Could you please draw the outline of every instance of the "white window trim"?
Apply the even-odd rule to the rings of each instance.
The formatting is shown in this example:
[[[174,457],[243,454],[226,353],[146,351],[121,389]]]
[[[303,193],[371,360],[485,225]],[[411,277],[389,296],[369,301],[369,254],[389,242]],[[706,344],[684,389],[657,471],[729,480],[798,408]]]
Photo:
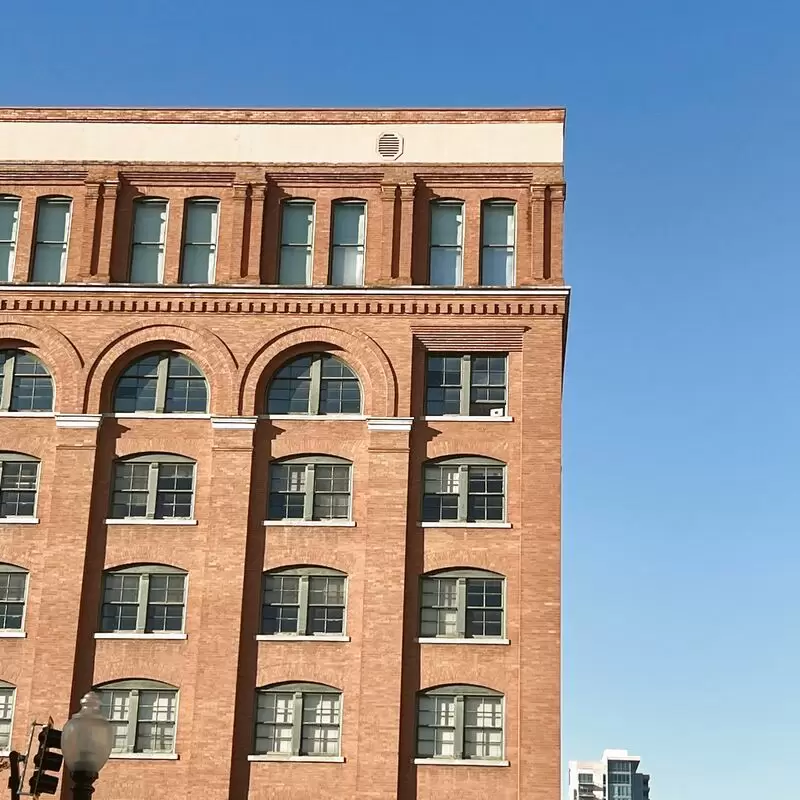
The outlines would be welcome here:
[[[281,201],[279,238],[278,245],[278,256],[276,280],[276,284],[291,290],[297,285],[291,284],[284,284],[280,282],[280,276],[281,260],[284,246],[290,247],[295,245],[285,245],[283,241],[285,207],[292,205],[298,206],[305,205],[310,205],[312,210],[311,219],[311,235],[309,260],[307,265],[305,287],[311,287],[313,280],[313,272],[315,252],[316,222],[316,209],[317,204],[315,200],[298,196],[286,198]],[[331,215],[331,226],[332,224],[332,213]]]
[[[0,411],[0,417],[19,418],[52,418],[56,416],[56,412],[52,411],[43,411],[39,412],[35,411],[20,411],[16,412],[12,411]]]
[[[11,254],[10,262],[8,266],[8,283],[12,283],[15,278],[16,259],[19,242],[19,233],[20,221],[22,217],[22,205],[23,201],[21,196],[13,195],[2,193],[0,196],[0,201],[11,202],[16,201],[17,208],[16,211],[16,218],[13,225],[13,239],[9,240],[11,246],[10,250]]]
[[[65,230],[64,249],[62,255],[58,285],[64,284],[66,277],[70,243],[72,217],[73,215],[74,197],[62,195],[45,195],[37,199],[36,214],[34,226],[33,247],[30,264],[30,281],[33,281],[36,258],[36,253],[39,242],[39,216],[40,206],[53,201],[61,202],[68,201],[68,209],[65,220]],[[52,286],[51,283],[45,286]]]
[[[515,286],[517,282],[517,263],[519,251],[518,247],[519,241],[518,223],[519,223],[518,203],[511,198],[496,197],[498,198],[489,198],[481,202],[480,212],[481,216],[480,220],[479,283],[483,286],[484,227],[484,215],[486,207],[497,206],[510,206],[513,208],[514,228],[514,239],[510,246],[513,251],[513,258],[511,274],[508,278],[510,282],[504,286],[495,288],[509,288]]]
[[[40,521],[39,518],[33,517],[4,517],[0,519],[0,525],[3,524],[9,525],[16,524],[39,524]]]
[[[256,634],[256,641],[273,642],[305,642],[328,643],[343,643],[352,641],[350,636],[337,634],[333,635],[327,635],[323,634],[313,635],[275,634]]]
[[[109,758],[113,760],[167,760],[174,761],[179,760],[179,753],[111,753]]]
[[[139,412],[121,412],[117,413],[105,413],[101,416],[108,418],[125,419],[155,419],[172,421],[178,419],[190,419],[194,420],[201,419],[210,419],[212,415],[208,413],[187,413],[189,412],[175,413]]]
[[[336,519],[332,520],[264,520],[263,525],[266,527],[356,527],[356,522],[352,520],[341,520]]]
[[[420,765],[443,766],[462,766],[485,767],[509,767],[511,763],[507,760],[462,759],[423,758],[414,758],[414,765]]]
[[[164,222],[162,230],[162,239],[159,243],[162,249],[159,255],[157,274],[157,284],[164,285],[164,278],[166,251],[169,231],[170,201],[166,198],[155,196],[147,196],[143,195],[135,198],[133,202],[133,210],[131,222],[127,276],[130,286],[147,286],[148,284],[130,281],[133,265],[133,256],[135,243],[134,234],[136,219],[136,211],[139,205],[152,204],[164,204]]]
[[[511,645],[510,639],[506,638],[495,638],[485,637],[463,638],[431,637],[417,637],[414,642],[421,644],[434,644],[479,645]]]
[[[345,756],[292,756],[277,754],[252,754],[247,756],[248,762],[295,762],[318,763],[345,763]]]
[[[347,288],[358,290],[364,287],[366,283],[367,262],[368,222],[368,199],[352,198],[337,198],[331,201],[330,221],[331,241],[330,246],[327,285],[340,289]],[[334,234],[334,224],[336,208],[348,205],[359,205],[363,207],[363,216],[364,220],[363,231],[363,246],[360,282],[350,287],[333,284],[333,264],[335,243]],[[340,245],[346,247],[351,245]],[[312,261],[312,272],[313,270],[313,259]]]
[[[281,414],[264,414],[259,416],[259,419],[286,420],[313,421],[329,421],[333,422],[344,421],[366,421],[370,417],[362,414],[334,414],[322,415],[300,414],[287,415]]]
[[[470,416],[448,415],[440,416],[423,416],[424,421],[451,422],[488,422],[492,423],[509,422],[514,422],[513,416]]]
[[[194,526],[198,524],[198,519],[150,519],[138,518],[109,518],[105,519],[105,525],[139,525],[162,526]]]
[[[145,633],[123,632],[98,632],[93,634],[95,639],[111,639],[134,640],[186,640],[188,637],[186,633],[180,633],[176,632],[168,633]]]
[[[514,526],[511,522],[468,522],[446,521],[429,521],[416,523],[419,528],[467,528],[488,529],[492,528],[501,529],[509,529]]]
[[[430,201],[428,215],[428,270],[427,285],[434,288],[446,288],[439,284],[433,284],[431,280],[431,268],[432,256],[434,247],[441,247],[442,245],[432,245],[433,216],[435,207],[450,206],[459,206],[461,210],[461,234],[460,241],[457,245],[460,249],[460,255],[458,273],[456,283],[450,289],[464,288],[465,246],[467,239],[467,217],[466,202],[463,198],[451,197],[442,197]],[[444,245],[444,247],[451,247],[454,245]]]
[[[216,205],[215,228],[213,238],[213,261],[207,281],[197,284],[186,283],[185,285],[203,285],[215,283],[219,249],[219,238],[221,211],[221,199],[213,197],[198,196],[188,198],[184,202],[184,213],[183,222],[184,228],[181,239],[180,261],[178,274],[180,284],[182,281],[185,262],[185,254],[186,246],[191,243],[187,242],[186,230],[188,223],[189,210],[193,204]]]
[[[0,638],[26,638],[28,633],[23,629],[21,630],[0,630]],[[23,625],[24,623],[24,616],[23,618]],[[27,607],[27,601],[26,604]]]

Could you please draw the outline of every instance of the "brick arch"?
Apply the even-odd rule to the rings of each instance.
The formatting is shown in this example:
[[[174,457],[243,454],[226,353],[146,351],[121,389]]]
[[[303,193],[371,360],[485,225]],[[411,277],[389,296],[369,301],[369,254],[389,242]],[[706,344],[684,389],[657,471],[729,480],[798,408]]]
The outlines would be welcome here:
[[[134,358],[145,353],[147,345],[156,345],[166,342],[173,343],[191,350],[190,357],[203,371],[209,384],[211,414],[235,414],[236,398],[235,390],[237,367],[235,359],[223,341],[213,333],[193,325],[168,325],[156,324],[144,326],[137,324],[120,331],[109,341],[95,351],[87,361],[88,371],[86,386],[86,407],[88,413],[100,413],[110,402],[110,390],[122,369]]]
[[[261,413],[264,407],[263,396],[267,380],[281,364],[291,357],[310,350],[310,345],[319,344],[335,347],[342,351],[343,358],[356,372],[364,390],[364,414],[376,416],[394,416],[397,402],[396,377],[386,354],[372,338],[358,330],[349,331],[325,325],[309,325],[305,326],[287,326],[256,350],[247,360],[241,391],[241,413],[248,415]]]
[[[468,439],[455,438],[440,442],[445,437],[437,437],[428,444],[427,452],[424,456],[424,461],[447,457],[472,456],[493,458],[508,464],[510,458],[514,458],[515,452],[501,436],[494,440],[487,441],[476,449],[474,442]]]
[[[81,393],[83,379],[84,363],[77,349],[66,336],[52,326],[42,326],[19,322],[18,318],[0,317],[0,348],[12,343],[26,343],[36,348],[36,354],[47,368],[53,378],[54,384],[55,407],[57,411],[73,413],[80,412],[83,400]]]

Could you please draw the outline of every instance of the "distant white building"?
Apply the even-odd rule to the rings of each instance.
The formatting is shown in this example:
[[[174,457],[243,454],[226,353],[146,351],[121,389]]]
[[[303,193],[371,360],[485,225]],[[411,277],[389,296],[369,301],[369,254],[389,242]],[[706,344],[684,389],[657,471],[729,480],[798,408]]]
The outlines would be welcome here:
[[[650,775],[639,773],[640,757],[630,755],[627,750],[608,749],[604,751],[600,761],[569,761],[569,800],[651,800],[649,787]]]

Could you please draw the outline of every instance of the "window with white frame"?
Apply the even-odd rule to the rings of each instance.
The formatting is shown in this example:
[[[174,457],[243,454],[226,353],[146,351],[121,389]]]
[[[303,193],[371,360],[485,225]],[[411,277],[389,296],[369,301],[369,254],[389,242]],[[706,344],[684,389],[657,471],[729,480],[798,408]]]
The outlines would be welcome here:
[[[195,471],[195,462],[188,458],[172,454],[147,454],[116,460],[114,468],[111,519],[193,519]]]
[[[7,753],[11,748],[11,738],[15,701],[15,687],[10,683],[0,680],[0,752]]]
[[[364,281],[365,234],[366,222],[366,203],[362,201],[338,201],[333,204],[333,213],[330,278],[331,286],[362,286]]]
[[[482,286],[512,286],[514,282],[515,254],[515,202],[501,200],[484,201],[482,208],[480,281]]]
[[[278,276],[278,284],[302,286],[311,285],[314,219],[314,202],[305,200],[287,200],[282,203],[281,236]]]
[[[427,462],[424,467],[423,522],[486,523],[505,521],[505,464],[494,459],[476,456],[445,458]]]
[[[32,282],[49,283],[62,283],[65,279],[72,201],[70,197],[47,197],[38,199],[35,232],[35,240],[31,278]]]
[[[20,412],[31,411],[48,412],[53,410],[53,382],[50,374],[42,362],[32,353],[21,350],[1,350],[0,355],[0,412]]]
[[[146,680],[124,680],[101,685],[94,689],[100,696],[102,713],[112,725],[112,754],[136,753],[159,754],[171,754],[175,752],[175,740],[178,698],[178,691],[176,687],[158,681]]]
[[[502,760],[504,756],[504,709],[503,696],[498,692],[484,687],[467,685],[449,685],[426,690],[418,696],[417,751],[418,758],[450,760]]]
[[[269,386],[267,407],[268,413],[285,415],[300,414],[322,415],[339,414],[361,414],[361,387],[357,376],[341,359],[326,353],[310,353],[292,359],[277,370]]]
[[[507,415],[507,355],[503,353],[471,354],[432,353],[427,356],[425,412],[427,416],[489,416],[493,414]]]
[[[349,520],[351,511],[351,483],[352,463],[342,458],[324,455],[292,457],[273,462],[270,466],[268,520],[303,521],[320,521]]]
[[[11,519],[19,518],[23,519],[35,517],[39,471],[39,462],[36,458],[18,453],[0,452],[0,518]]]
[[[129,282],[139,284],[157,284],[163,282],[163,278],[168,202],[162,198],[138,198],[133,205],[133,222],[130,261],[130,269]]]
[[[326,567],[309,566],[272,570],[264,574],[261,635],[340,636],[344,634],[345,626],[346,591],[346,574]]]
[[[25,612],[28,572],[22,568],[6,563],[0,563],[0,631],[22,631]]]
[[[440,200],[430,204],[430,228],[429,283],[435,286],[461,286],[463,282],[463,228],[464,206],[460,201]]]
[[[340,757],[341,691],[330,686],[313,683],[286,683],[262,688],[257,691],[255,742],[254,750],[256,755],[270,755],[287,757]]]
[[[20,198],[15,196],[0,195],[0,283],[11,282],[14,276],[14,266],[17,243],[20,205]]]
[[[504,577],[495,573],[483,570],[463,569],[449,569],[423,576],[421,583],[421,605],[420,638],[464,638],[496,639],[504,637]]]
[[[208,413],[208,386],[204,374],[194,362],[182,354],[173,352],[158,352],[148,354],[135,360],[121,373],[114,390],[114,412],[119,413]]]
[[[186,572],[173,567],[149,564],[110,570],[104,574],[103,599],[100,628],[101,632],[128,633],[166,633],[183,632],[185,613]]]
[[[219,201],[213,198],[196,198],[187,201],[185,208],[183,244],[180,271],[180,282],[187,284],[210,284],[214,281],[217,252]]]

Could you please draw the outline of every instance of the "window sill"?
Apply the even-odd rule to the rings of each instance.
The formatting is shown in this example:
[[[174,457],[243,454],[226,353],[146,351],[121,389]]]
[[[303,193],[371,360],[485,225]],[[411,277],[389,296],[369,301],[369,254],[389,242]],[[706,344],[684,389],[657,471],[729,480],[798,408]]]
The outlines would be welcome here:
[[[0,638],[26,638],[26,632],[21,630],[2,630],[0,633]]]
[[[418,523],[418,527],[423,528],[475,528],[484,529],[495,528],[508,529],[512,528],[512,523],[508,522],[466,522],[444,521],[442,522],[422,522]]]
[[[39,524],[39,519],[31,517],[4,517],[0,519],[0,524],[5,524],[9,525],[16,524]]]
[[[264,754],[262,755],[248,755],[246,759],[250,762],[295,762],[318,763],[344,763],[346,759],[342,756],[331,757],[317,756],[286,756],[278,754]]]
[[[414,758],[414,764],[419,765],[444,766],[466,766],[489,767],[506,767],[510,766],[510,762],[506,760],[456,759],[420,758]]]
[[[267,527],[277,527],[292,526],[300,527],[304,526],[313,527],[356,527],[356,521],[344,520],[264,520],[263,525]]]
[[[414,640],[420,644],[446,644],[450,645],[454,644],[461,645],[510,645],[510,640],[506,638],[456,638],[434,637],[419,637]]]
[[[111,753],[109,758],[113,760],[178,760],[180,756],[176,753]]]
[[[351,637],[344,635],[333,635],[329,636],[319,635],[293,635],[289,634],[267,635],[260,634],[255,637],[257,641],[272,642],[301,642],[334,643],[351,642]]]
[[[145,412],[123,412],[121,413],[109,413],[102,415],[107,418],[118,419],[162,419],[166,420],[185,419],[201,419],[205,420],[210,419],[211,415],[207,413],[167,413]]]
[[[445,416],[427,416],[423,417],[424,421],[445,422],[489,422],[493,423],[510,422],[514,421],[513,416],[471,416],[447,415]]]
[[[166,526],[196,526],[199,522],[195,519],[158,519],[136,518],[109,518],[105,520],[105,525],[143,525]]]
[[[51,418],[55,417],[55,412],[51,411],[5,411],[0,413],[0,417],[5,417],[12,418],[16,417],[25,418]]]
[[[94,639],[142,640],[187,640],[187,633],[152,633],[106,632],[94,633]]]
[[[364,421],[368,419],[367,415],[359,414],[327,414],[323,415],[319,414],[315,415],[309,414],[267,414],[263,415],[258,415],[260,419],[274,420],[319,421]]]

